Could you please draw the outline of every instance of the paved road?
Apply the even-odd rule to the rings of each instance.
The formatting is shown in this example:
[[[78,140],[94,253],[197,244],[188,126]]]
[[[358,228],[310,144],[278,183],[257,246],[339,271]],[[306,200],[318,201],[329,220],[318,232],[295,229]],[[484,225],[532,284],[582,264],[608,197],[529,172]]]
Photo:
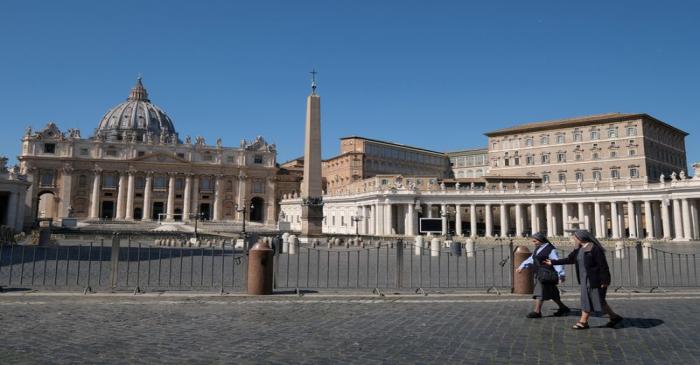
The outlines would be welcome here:
[[[356,297],[295,297],[277,296],[268,301],[247,297],[213,297],[15,296],[0,296],[0,363],[71,363],[84,362],[117,363],[264,363],[282,364],[299,363],[417,364],[434,363],[512,363],[517,364],[550,363],[564,364],[595,363],[663,364],[700,362],[700,349],[697,345],[700,334],[700,296],[688,294],[612,298],[611,303],[626,319],[620,329],[594,328],[583,332],[569,329],[577,317],[525,319],[524,315],[530,308],[530,301],[519,297],[409,297],[383,299]],[[593,327],[603,325],[606,319],[594,318],[591,323]],[[576,296],[566,296],[565,300],[574,307]]]

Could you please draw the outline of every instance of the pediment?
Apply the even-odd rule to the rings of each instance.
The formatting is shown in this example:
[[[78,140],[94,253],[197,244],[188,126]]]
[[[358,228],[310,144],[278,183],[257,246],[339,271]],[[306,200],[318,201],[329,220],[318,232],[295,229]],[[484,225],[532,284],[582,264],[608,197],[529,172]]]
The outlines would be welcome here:
[[[160,153],[146,153],[145,155],[133,159],[132,161],[146,162],[155,163],[188,163],[190,162],[174,154]]]

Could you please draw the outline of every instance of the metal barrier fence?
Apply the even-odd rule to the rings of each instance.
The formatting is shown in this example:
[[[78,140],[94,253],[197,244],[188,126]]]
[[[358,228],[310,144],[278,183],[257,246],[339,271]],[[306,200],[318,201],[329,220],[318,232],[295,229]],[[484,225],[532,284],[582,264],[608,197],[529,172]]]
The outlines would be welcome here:
[[[424,292],[430,289],[484,288],[490,291],[510,290],[512,280],[511,259],[511,249],[509,245],[501,245],[478,249],[463,255],[456,255],[446,248],[435,249],[420,247],[399,241],[373,241],[364,247],[331,248],[325,247],[300,247],[293,253],[279,253],[275,256],[274,283],[276,288],[299,289],[333,288],[337,289],[360,288],[372,289],[378,291],[389,289],[411,289]]]
[[[15,288],[83,290],[84,292],[116,290],[127,290],[136,292],[166,290],[217,290],[221,292],[241,290],[245,288],[246,279],[247,255],[230,247],[175,248],[163,247],[144,247],[140,244],[132,245],[130,241],[123,247],[118,240],[107,244],[102,241],[98,244],[91,243],[84,245],[60,246],[28,246],[22,245],[0,246],[0,287]]]
[[[227,292],[242,291],[247,287],[247,253],[227,245],[216,247],[154,247],[133,244],[129,238],[106,243],[63,246],[28,246],[22,245],[0,246],[0,288],[18,288],[96,291],[125,290],[136,292],[166,290],[201,290]],[[468,252],[456,252],[447,247],[422,247],[396,239],[374,239],[361,245],[329,246],[288,246],[285,253],[279,244],[274,258],[273,279],[275,289],[313,290],[318,289],[370,289],[378,293],[393,289],[426,293],[462,289],[478,289],[499,293],[512,290],[514,248],[512,243],[483,246]],[[698,287],[699,263],[695,253],[675,253],[638,244],[605,250],[612,277],[611,291],[655,291],[667,288]],[[566,267],[567,281],[559,288],[572,291],[579,290],[574,265]],[[559,248],[560,257],[564,257],[571,251]]]

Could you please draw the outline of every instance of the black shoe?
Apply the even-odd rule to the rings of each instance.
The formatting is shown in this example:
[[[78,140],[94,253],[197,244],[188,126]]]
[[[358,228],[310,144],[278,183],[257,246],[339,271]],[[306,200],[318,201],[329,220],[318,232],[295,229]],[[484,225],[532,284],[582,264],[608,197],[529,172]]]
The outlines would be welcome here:
[[[572,311],[567,307],[562,307],[564,308],[559,308],[553,315],[558,317],[566,315]]]
[[[542,317],[541,313],[535,312],[529,312],[526,317],[529,318],[540,318]]]

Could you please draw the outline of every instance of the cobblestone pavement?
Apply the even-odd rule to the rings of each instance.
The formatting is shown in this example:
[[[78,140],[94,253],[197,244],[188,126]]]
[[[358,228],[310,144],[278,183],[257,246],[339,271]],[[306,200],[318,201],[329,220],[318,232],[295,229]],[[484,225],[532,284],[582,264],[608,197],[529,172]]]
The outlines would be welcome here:
[[[577,318],[575,314],[562,318],[524,319],[532,304],[528,298],[509,296],[431,296],[377,297],[308,295],[301,298],[283,295],[263,299],[241,296],[126,296],[28,295],[0,294],[0,363],[266,363],[279,364],[302,363],[414,364],[481,363],[552,363],[563,364],[600,363],[659,364],[700,362],[700,349],[697,345],[700,329],[700,295],[691,293],[650,295],[611,296],[610,304],[626,318],[619,329],[602,328],[605,318],[592,318],[590,331],[575,331],[569,328]],[[573,307],[577,305],[577,296],[568,295],[563,299]],[[545,307],[545,315],[553,311],[552,304]]]

